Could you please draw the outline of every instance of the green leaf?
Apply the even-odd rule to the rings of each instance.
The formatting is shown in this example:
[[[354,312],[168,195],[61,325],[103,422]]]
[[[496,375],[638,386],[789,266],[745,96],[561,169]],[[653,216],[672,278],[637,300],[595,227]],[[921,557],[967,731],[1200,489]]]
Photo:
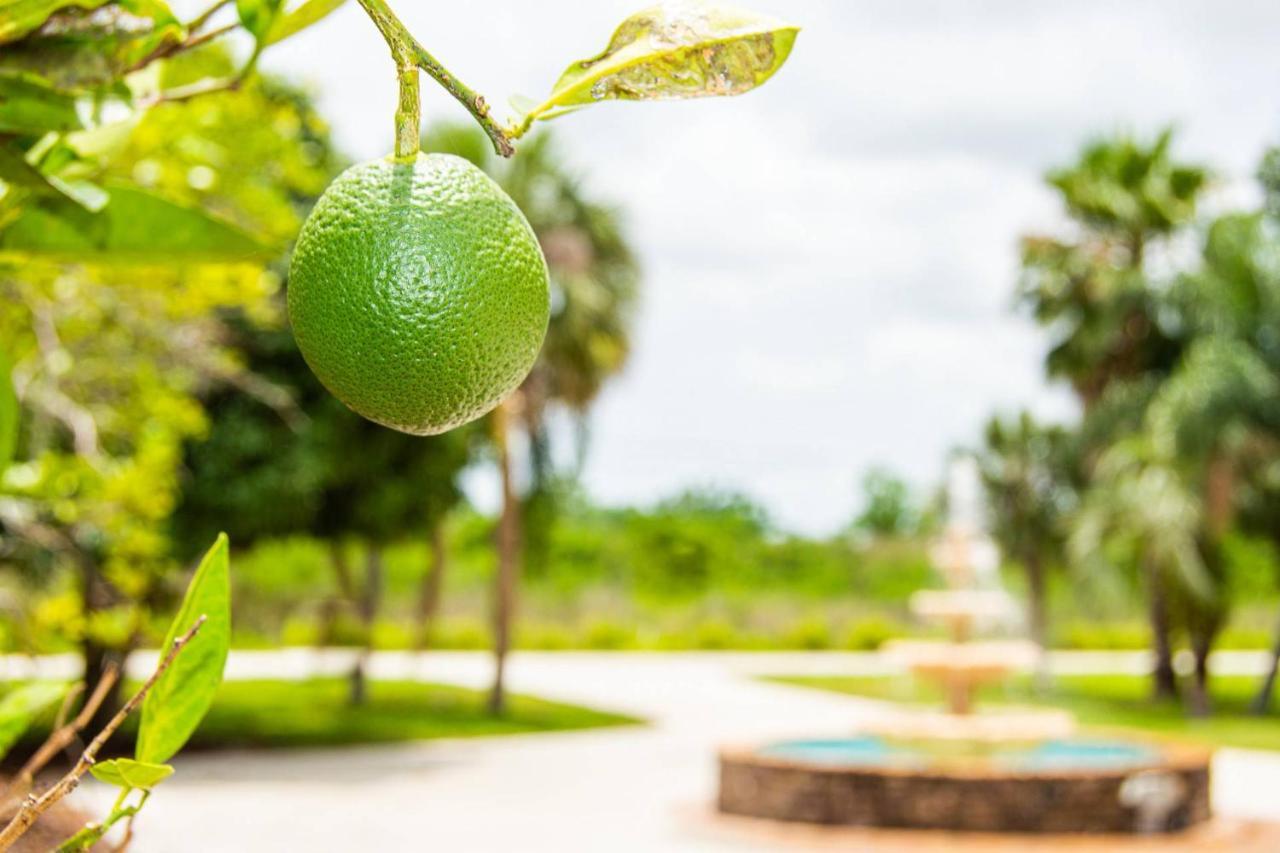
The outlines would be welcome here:
[[[799,28],[753,13],[698,3],[660,5],[635,14],[621,24],[601,55],[572,64],[559,79],[547,100],[528,112],[528,120],[551,118],[573,108],[604,100],[650,100],[738,95],[761,85],[783,65],[791,51]]]
[[[0,477],[12,460],[16,449],[19,420],[19,407],[11,377],[11,367],[5,354],[0,351]],[[2,709],[0,711],[0,730],[3,729]],[[0,752],[7,748],[0,745]],[[4,704],[0,702],[0,710]]]
[[[54,13],[65,8],[96,9],[110,0],[0,0],[0,45],[19,39],[38,28]]]
[[[202,211],[177,204],[137,188],[117,185],[103,188],[110,200],[97,214],[54,199],[42,200],[24,207],[12,224],[0,232],[0,257],[34,258],[58,262],[112,264],[138,264],[179,261],[232,261],[268,258],[275,252],[235,226]]]
[[[305,0],[300,5],[276,18],[264,41],[266,45],[278,43],[317,23],[342,6],[347,0]]]
[[[161,650],[162,655],[204,615],[207,619],[197,636],[181,651],[168,670],[156,681],[144,701],[135,753],[138,761],[162,764],[179,751],[196,729],[211,705],[222,678],[230,640],[229,542],[225,534],[221,534],[199,565],[189,585],[180,610],[172,622]]]
[[[42,712],[46,711],[65,696],[68,689],[67,684],[44,682],[34,682],[19,687],[6,694],[0,701],[0,757],[4,754]]]
[[[38,75],[21,72],[15,73],[0,73],[0,132],[31,134],[39,135],[49,131],[66,132],[84,127],[77,108],[76,96],[56,90]]]
[[[265,44],[279,14],[282,4],[282,0],[236,0],[236,7],[242,26],[261,44]]]
[[[126,758],[119,758],[94,764],[90,769],[94,777],[101,781],[121,788],[132,789],[150,790],[174,773],[174,768],[166,764],[144,762]]]
[[[11,146],[0,143],[0,181],[27,189],[36,193],[59,194],[93,213],[101,210],[109,200],[106,192],[88,180],[71,180],[43,173]]]
[[[40,30],[0,51],[0,68],[38,74],[57,89],[87,91],[109,89],[120,84],[126,74],[147,63],[162,46],[177,44],[185,38],[185,29],[167,5],[159,0],[119,0],[89,14],[77,9],[68,9],[55,14]]]

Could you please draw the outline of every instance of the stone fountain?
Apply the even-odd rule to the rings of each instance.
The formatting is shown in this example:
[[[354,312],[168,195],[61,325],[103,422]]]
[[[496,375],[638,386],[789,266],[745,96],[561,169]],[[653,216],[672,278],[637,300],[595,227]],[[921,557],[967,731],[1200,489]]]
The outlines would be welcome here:
[[[885,652],[916,679],[938,685],[946,698],[946,711],[898,713],[874,725],[876,732],[887,737],[960,740],[1036,741],[1071,735],[1075,721],[1064,712],[1036,710],[994,711],[974,714],[974,697],[978,689],[1034,668],[1041,651],[1031,642],[1019,639],[980,639],[986,629],[1011,627],[1019,620],[1015,600],[999,585],[999,550],[983,528],[980,483],[974,461],[964,457],[951,465],[948,484],[947,524],[931,551],[932,562],[946,583],[946,589],[918,591],[911,599],[910,610],[925,622],[943,626],[947,639],[903,641],[888,644]]]
[[[851,735],[790,740],[724,749],[720,756],[719,808],[724,813],[799,822],[997,832],[1146,833],[1175,831],[1209,819],[1209,752],[1199,748],[1098,736],[1075,735],[1072,716],[1050,709],[974,708],[977,689],[1033,668],[1041,651],[1028,641],[988,636],[1017,622],[1018,608],[998,580],[999,553],[982,525],[980,485],[973,460],[958,460],[948,474],[948,523],[930,555],[946,584],[943,589],[921,591],[911,599],[911,609],[922,620],[944,627],[946,639],[897,642],[884,651],[908,676],[941,686],[946,706],[940,709],[902,708],[880,716]]]

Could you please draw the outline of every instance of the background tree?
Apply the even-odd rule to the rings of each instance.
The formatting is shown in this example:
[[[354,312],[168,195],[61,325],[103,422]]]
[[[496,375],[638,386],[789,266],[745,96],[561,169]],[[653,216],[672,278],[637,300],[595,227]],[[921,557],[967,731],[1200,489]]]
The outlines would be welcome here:
[[[553,408],[561,408],[578,421],[579,445],[573,454],[579,467],[583,454],[588,410],[607,380],[621,370],[627,358],[639,278],[638,268],[616,211],[591,199],[581,181],[566,168],[549,133],[530,140],[512,162],[498,165],[475,129],[445,125],[428,132],[423,147],[464,156],[492,174],[522,209],[538,237],[548,262],[552,292],[552,310],[546,340],[531,374],[490,423],[504,494],[497,535],[498,564],[495,582],[495,652],[498,664],[489,706],[497,712],[504,708],[504,663],[510,645],[517,587],[522,563],[539,564],[544,558],[549,528],[553,522],[558,485],[548,417]],[[529,488],[521,495],[510,432],[519,424],[527,440]]]
[[[1048,649],[1047,575],[1051,568],[1063,564],[1065,539],[1065,519],[1075,500],[1070,436],[1062,427],[1041,425],[1026,411],[1008,420],[993,416],[984,430],[985,444],[977,456],[981,477],[986,490],[993,535],[1006,555],[1017,561],[1025,573],[1027,586],[1027,621],[1033,641],[1043,649]]]
[[[95,213],[64,197],[33,188],[4,195],[11,226],[0,235],[8,259],[24,259],[0,272],[0,338],[14,358],[24,417],[20,466],[6,477],[2,516],[7,560],[25,570],[47,603],[29,611],[82,643],[89,681],[95,681],[109,655],[128,648],[149,628],[148,606],[166,592],[160,582],[173,565],[166,523],[177,499],[182,443],[208,428],[197,397],[207,387],[227,382],[271,400],[275,389],[253,381],[226,343],[220,312],[228,308],[267,317],[280,281],[257,257],[269,257],[248,231],[268,242],[284,239],[299,223],[297,198],[320,191],[329,173],[311,142],[324,128],[301,96],[269,81],[190,104],[163,104],[141,116],[134,126],[67,133],[47,154],[65,165],[58,174],[79,176],[80,201],[93,204],[95,186],[118,186],[119,175],[146,186],[123,195],[115,213],[131,206],[132,227],[159,235],[142,262],[126,245],[112,245],[122,230],[96,236]],[[168,65],[163,82],[174,84],[229,64],[223,55],[207,51]],[[60,216],[82,221],[83,229],[64,233],[55,224]],[[59,591],[67,574],[79,578],[73,594]],[[219,220],[196,211],[216,208]]]
[[[861,482],[863,507],[853,524],[855,529],[876,537],[901,537],[915,532],[919,519],[919,514],[912,502],[909,488],[905,481],[886,469],[876,467],[867,471]]]
[[[1054,341],[1046,360],[1047,375],[1068,380],[1088,410],[1114,380],[1138,378],[1150,371],[1167,372],[1177,355],[1177,343],[1161,325],[1158,308],[1161,292],[1148,276],[1148,256],[1191,223],[1209,175],[1202,166],[1175,161],[1171,156],[1172,130],[1164,130],[1149,144],[1124,135],[1087,144],[1076,163],[1048,174],[1047,182],[1057,190],[1072,221],[1072,235],[1065,238],[1039,235],[1024,237],[1018,299],[1051,334]]]
[[[1145,411],[1159,383],[1175,368],[1185,343],[1181,328],[1168,326],[1170,283],[1151,274],[1153,254],[1169,254],[1170,245],[1193,222],[1198,202],[1208,183],[1208,171],[1199,165],[1179,162],[1171,154],[1173,131],[1165,129],[1149,144],[1124,135],[1087,144],[1075,164],[1049,173],[1047,180],[1060,194],[1074,233],[1065,238],[1035,235],[1024,238],[1018,299],[1052,335],[1053,344],[1046,359],[1046,374],[1069,381],[1085,409],[1078,448],[1081,482],[1087,488],[1082,516],[1076,528],[1074,553],[1094,561],[1122,550],[1140,564],[1156,656],[1154,674],[1156,695],[1176,696],[1170,635],[1170,600],[1176,594],[1163,585],[1186,575],[1188,555],[1157,539],[1157,531],[1200,520],[1168,460],[1158,458],[1145,431]],[[1141,507],[1138,496],[1161,481],[1180,490],[1165,503]],[[1104,535],[1107,507],[1130,513],[1135,527],[1128,532],[1112,528]],[[1099,460],[1111,455],[1105,473]]]

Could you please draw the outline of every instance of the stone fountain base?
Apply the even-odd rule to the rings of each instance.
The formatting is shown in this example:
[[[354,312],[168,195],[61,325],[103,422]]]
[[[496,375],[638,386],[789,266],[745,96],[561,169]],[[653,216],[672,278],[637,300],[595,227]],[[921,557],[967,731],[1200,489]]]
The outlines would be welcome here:
[[[1006,770],[963,763],[954,766],[914,768],[806,761],[768,753],[768,748],[726,749],[720,755],[719,809],[723,813],[814,824],[1023,833],[1148,833],[1177,831],[1210,818],[1209,752],[1198,749],[1159,747],[1156,759],[1112,768]]]

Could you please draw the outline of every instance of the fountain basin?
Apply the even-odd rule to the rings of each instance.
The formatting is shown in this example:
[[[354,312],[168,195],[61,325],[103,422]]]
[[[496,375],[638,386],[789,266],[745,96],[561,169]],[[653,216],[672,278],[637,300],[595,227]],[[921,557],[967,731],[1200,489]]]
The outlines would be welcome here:
[[[897,741],[873,735],[837,739],[781,741],[753,747],[725,749],[720,756],[719,809],[725,813],[781,820],[827,824],[1001,832],[1113,833],[1176,831],[1210,817],[1208,750],[1098,738],[1066,738],[1019,745],[972,742]]]

